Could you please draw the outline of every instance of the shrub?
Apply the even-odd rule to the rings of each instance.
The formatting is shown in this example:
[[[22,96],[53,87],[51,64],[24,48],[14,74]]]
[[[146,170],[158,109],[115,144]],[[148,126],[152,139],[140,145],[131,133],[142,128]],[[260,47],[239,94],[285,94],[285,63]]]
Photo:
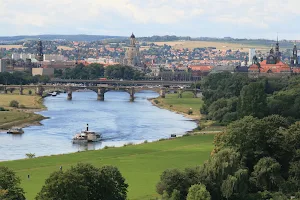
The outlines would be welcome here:
[[[190,108],[188,111],[188,115],[192,115],[193,113],[193,112]]]
[[[156,98],[154,101],[155,104],[159,104],[160,103]]]
[[[29,95],[32,95],[32,91],[30,89],[28,92]]]
[[[12,100],[9,105],[11,107],[13,107],[18,108],[19,106],[19,102],[15,100]]]
[[[170,105],[170,107],[173,107],[173,105]]]
[[[146,139],[144,142],[145,144],[149,142],[147,141]]]
[[[26,154],[27,158],[34,158],[35,156],[35,154],[33,153],[28,153]]]
[[[6,111],[8,110],[2,107],[0,107],[0,111]]]

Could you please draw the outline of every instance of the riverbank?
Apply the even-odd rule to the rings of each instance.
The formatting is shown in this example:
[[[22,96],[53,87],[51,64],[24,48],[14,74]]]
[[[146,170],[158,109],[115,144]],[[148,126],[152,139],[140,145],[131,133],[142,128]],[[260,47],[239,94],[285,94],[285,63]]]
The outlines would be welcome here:
[[[107,148],[100,150],[89,151],[74,153],[63,155],[40,157],[32,159],[28,159],[4,162],[0,162],[0,166],[5,166],[15,171],[17,175],[21,178],[21,183],[26,193],[27,200],[33,200],[36,195],[44,184],[45,179],[49,177],[50,173],[59,170],[60,165],[65,170],[78,163],[89,163],[97,167],[105,165],[112,165],[118,167],[124,177],[129,185],[128,192],[128,198],[132,200],[147,200],[159,197],[155,190],[156,185],[162,172],[167,169],[177,168],[182,169],[189,167],[200,165],[208,159],[213,148],[213,141],[214,135],[198,135],[164,140],[151,143],[147,143],[136,145],[129,145],[118,148]],[[30,176],[30,181],[27,177],[28,173]]]
[[[40,124],[40,120],[47,119],[41,115],[34,113],[43,110],[47,109],[46,108],[43,104],[43,98],[38,96],[30,95],[20,95],[12,93],[13,94],[0,94],[0,107],[4,108],[7,111],[0,111],[0,132],[15,126],[22,127],[26,127],[32,125],[36,125]],[[19,104],[18,108],[10,107],[10,102],[14,100],[17,101]]]
[[[192,92],[186,92],[182,94],[182,98],[178,98],[178,94],[166,94],[166,97],[164,98],[159,97],[155,98],[149,99],[153,105],[163,109],[166,109],[184,116],[187,118],[194,120],[198,125],[198,127],[194,130],[186,133],[192,135],[197,134],[215,134],[219,132],[221,132],[226,128],[223,126],[218,126],[214,125],[214,121],[202,119],[205,118],[201,115],[200,110],[201,106],[202,108],[204,101],[200,98],[194,98],[194,96]]]
[[[162,98],[160,97],[152,99],[148,99],[152,102],[152,104],[160,108],[169,110],[176,113],[181,114],[190,119],[194,120],[198,122],[201,118],[200,109],[203,104],[203,102],[201,98],[193,98],[193,93],[191,92],[186,92],[182,94],[182,98],[178,98],[178,94],[166,94],[166,98]]]

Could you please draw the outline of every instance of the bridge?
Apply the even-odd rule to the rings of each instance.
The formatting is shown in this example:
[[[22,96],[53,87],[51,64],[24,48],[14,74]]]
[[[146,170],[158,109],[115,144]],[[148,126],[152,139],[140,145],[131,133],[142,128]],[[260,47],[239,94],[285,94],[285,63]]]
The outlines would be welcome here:
[[[195,98],[197,97],[197,93],[201,90],[196,89],[177,87],[164,87],[140,86],[116,86],[104,84],[99,84],[95,86],[79,86],[67,84],[63,85],[58,85],[4,85],[0,86],[0,90],[2,89],[6,94],[8,91],[19,90],[19,95],[23,95],[24,89],[29,89],[34,90],[36,95],[43,96],[44,92],[49,91],[65,91],[67,94],[67,99],[72,101],[72,92],[80,90],[89,90],[93,91],[97,93],[97,100],[104,101],[105,93],[109,91],[124,91],[130,94],[130,101],[134,101],[135,97],[135,93],[145,90],[150,90],[159,93],[161,98],[165,98],[166,93],[174,91],[178,93],[178,98],[182,98],[182,94],[187,91],[193,92]]]
[[[170,86],[189,86],[194,83],[196,82],[192,81],[173,81],[153,80],[92,80],[72,79],[51,79],[50,83],[56,83],[60,84],[73,83],[92,84],[100,84],[119,85],[125,85],[129,86],[130,85],[134,86],[151,85]]]

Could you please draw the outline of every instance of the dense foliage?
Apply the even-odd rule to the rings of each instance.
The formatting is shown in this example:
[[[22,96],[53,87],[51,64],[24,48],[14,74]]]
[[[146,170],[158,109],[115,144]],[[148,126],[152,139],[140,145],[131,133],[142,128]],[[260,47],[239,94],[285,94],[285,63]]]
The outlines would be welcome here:
[[[208,119],[214,120],[222,124],[226,125],[233,121],[243,118],[245,116],[252,116],[262,118],[269,115],[276,114],[287,117],[289,121],[293,122],[296,120],[300,119],[300,99],[299,92],[300,78],[298,77],[275,79],[267,78],[251,79],[246,75],[242,74],[220,73],[212,74],[202,80],[201,85],[196,85],[201,87],[203,94],[204,105],[201,109],[201,113],[206,115]]]
[[[236,200],[241,199],[248,200],[289,199],[294,195],[298,200],[300,196],[300,122],[295,123],[290,125],[287,119],[277,115],[272,115],[261,119],[247,116],[230,124],[224,132],[215,136],[215,148],[210,159],[200,167],[188,168],[183,171],[177,170],[167,170],[161,175],[161,179],[157,186],[158,193],[171,195],[175,189],[179,191],[181,199],[194,199],[191,197],[201,194],[206,199],[219,200]],[[197,189],[191,185],[200,184]],[[206,189],[209,193],[205,193]]]
[[[25,200],[24,192],[22,188],[18,185],[20,185],[20,178],[16,176],[14,172],[10,170],[6,167],[0,167],[0,199],[3,200]]]
[[[129,66],[116,65],[112,65],[105,68],[105,76],[109,78],[129,80],[139,80],[144,78],[144,74],[137,70]]]
[[[104,76],[104,69],[103,65],[95,63],[94,63],[87,66],[82,65],[84,64],[79,64],[74,68],[68,68],[63,71],[62,69],[57,69],[54,71],[54,75],[56,78],[71,79],[96,79]]]
[[[34,83],[46,83],[51,79],[47,76],[39,76],[41,75],[32,76],[31,73],[27,72],[28,71],[22,72],[16,71],[12,73],[6,72],[4,72],[0,73],[0,84],[18,85],[22,85]]]
[[[37,195],[36,200],[52,200],[56,199],[71,200],[77,199],[88,200],[99,200],[103,199],[118,200],[125,200],[127,197],[127,189],[128,185],[126,184],[124,179],[119,171],[116,167],[109,166],[105,166],[101,168],[97,168],[89,164],[79,164],[72,167],[64,172],[62,170],[52,173],[45,183],[41,190]]]

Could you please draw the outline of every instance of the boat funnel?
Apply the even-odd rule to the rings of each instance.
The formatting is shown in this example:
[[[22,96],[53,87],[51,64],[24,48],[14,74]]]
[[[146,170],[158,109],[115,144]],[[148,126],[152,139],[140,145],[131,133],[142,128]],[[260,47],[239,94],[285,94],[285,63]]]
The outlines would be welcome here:
[[[87,132],[89,128],[88,127],[88,123],[87,126],[86,130]]]

